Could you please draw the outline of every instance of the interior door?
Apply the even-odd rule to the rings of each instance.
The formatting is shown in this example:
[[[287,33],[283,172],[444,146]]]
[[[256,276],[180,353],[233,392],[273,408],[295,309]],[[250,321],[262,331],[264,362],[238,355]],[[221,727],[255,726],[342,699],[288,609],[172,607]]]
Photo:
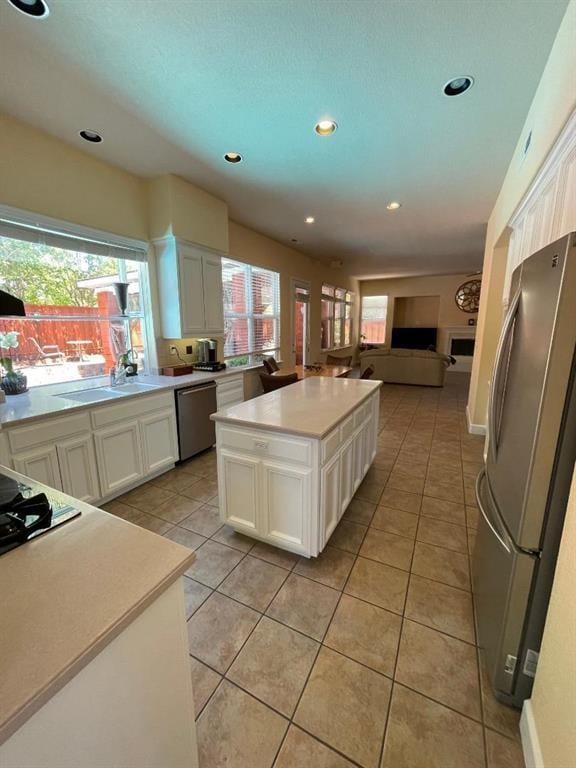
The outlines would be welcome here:
[[[310,284],[297,281],[293,281],[293,320],[292,324],[293,344],[293,349],[296,365],[305,365],[309,362],[308,357],[310,338]]]
[[[553,244],[523,262],[518,268],[520,276],[518,287],[512,297],[501,340],[490,400],[487,478],[499,511],[515,543],[534,550],[539,547],[542,522],[546,507],[546,497],[554,462],[554,452],[564,404],[564,396],[552,398],[548,386],[550,377],[560,372],[551,365],[552,344],[571,344],[574,350],[574,322],[561,325],[557,316],[566,256],[566,243],[564,239],[564,250]],[[529,520],[530,530],[525,529],[527,499],[534,493],[540,494],[540,502]],[[535,461],[539,445],[545,438],[546,431],[549,442],[549,452]],[[566,386],[569,378],[569,368],[563,373]]]

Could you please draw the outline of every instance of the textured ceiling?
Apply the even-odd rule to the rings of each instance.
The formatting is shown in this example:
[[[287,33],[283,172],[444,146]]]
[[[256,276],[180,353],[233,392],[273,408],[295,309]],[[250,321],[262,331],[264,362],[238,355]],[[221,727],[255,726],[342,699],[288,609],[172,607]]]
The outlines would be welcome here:
[[[323,260],[341,259],[355,275],[429,274],[472,270],[480,267],[485,226],[563,14],[567,0],[48,0],[51,12],[46,21],[31,20],[0,1],[0,108],[108,161],[145,176],[174,172],[226,200],[233,218],[285,242],[297,237],[303,250]],[[463,74],[475,76],[475,87],[460,97],[448,99],[440,92],[447,79]],[[319,138],[312,128],[321,117],[334,117],[340,128],[331,138]],[[98,129],[106,141],[91,147],[76,136],[81,128]],[[223,152],[240,151],[246,160],[237,166],[222,162]],[[384,205],[398,199],[404,207],[391,214]],[[306,215],[316,216],[314,226],[303,223]]]

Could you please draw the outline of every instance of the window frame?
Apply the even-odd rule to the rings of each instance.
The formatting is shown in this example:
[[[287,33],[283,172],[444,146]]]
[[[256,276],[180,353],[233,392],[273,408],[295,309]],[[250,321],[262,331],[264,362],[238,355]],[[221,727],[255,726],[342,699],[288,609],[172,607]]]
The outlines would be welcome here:
[[[124,323],[126,336],[132,345],[131,320],[140,320],[141,331],[144,351],[144,365],[139,361],[139,373],[152,371],[156,362],[156,350],[153,343],[155,338],[152,316],[152,301],[150,285],[150,246],[149,242],[110,233],[86,226],[73,224],[40,214],[33,214],[8,206],[0,204],[0,221],[5,232],[0,231],[0,236],[22,242],[28,239],[18,235],[18,229],[22,232],[26,230],[39,232],[39,238],[44,237],[48,246],[61,248],[73,252],[91,253],[90,247],[110,249],[108,257],[115,259],[118,265],[118,280],[126,280],[127,272],[127,262],[131,261],[138,271],[140,307],[138,311],[131,311],[127,308],[126,315],[108,315],[104,317],[96,312],[92,315],[53,315],[36,313],[28,315],[29,320],[67,321],[100,321],[104,319],[112,323]],[[109,372],[105,371],[104,374],[68,379],[61,382],[49,382],[31,385],[36,389],[41,387],[66,385],[81,380],[101,379]],[[51,238],[61,239],[61,243],[51,242]],[[86,251],[82,247],[82,242],[86,243]],[[13,231],[9,230],[12,223]]]
[[[386,299],[385,311],[383,320],[384,326],[384,341],[376,341],[369,339],[366,337],[361,339],[363,344],[386,344],[386,336],[388,324],[388,320],[389,294],[376,294],[374,295],[364,295],[361,297],[360,310],[360,334],[365,336],[363,325],[365,321],[368,322],[373,318],[365,318],[364,313],[364,303],[365,299]]]
[[[274,270],[240,261],[227,257],[222,257],[222,272],[226,262],[242,267],[245,271],[245,299],[246,312],[227,312],[224,301],[224,287],[222,293],[224,325],[224,349],[226,342],[226,320],[246,320],[248,331],[248,351],[244,353],[229,355],[224,354],[224,360],[229,367],[239,367],[259,363],[264,357],[273,356],[280,359],[281,338],[280,307],[281,303],[280,292],[280,273]],[[252,277],[253,269],[269,273],[275,276],[277,284],[273,294],[273,314],[253,313],[253,294]],[[265,349],[258,349],[256,343],[255,320],[272,320],[277,329],[276,346]],[[224,286],[224,273],[221,279]]]
[[[352,346],[353,330],[353,311],[355,295],[351,290],[323,282],[321,290],[321,325],[327,319],[329,332],[329,344],[325,347],[322,341],[323,335],[321,331],[321,352],[328,352],[341,350]],[[329,313],[327,318],[322,317],[322,302],[328,303]],[[339,316],[336,317],[336,305],[339,305]],[[334,343],[337,335],[340,343]],[[345,321],[349,321],[348,330]],[[339,326],[338,333],[336,333],[337,324]]]

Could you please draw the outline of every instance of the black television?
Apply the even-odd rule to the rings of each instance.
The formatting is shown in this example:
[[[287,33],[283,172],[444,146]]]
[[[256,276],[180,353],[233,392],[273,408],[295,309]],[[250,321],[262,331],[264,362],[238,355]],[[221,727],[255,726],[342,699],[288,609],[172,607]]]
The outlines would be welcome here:
[[[436,349],[437,337],[437,328],[433,328],[415,327],[411,328],[403,327],[395,327],[392,331],[391,345],[393,348],[420,349],[426,350],[430,347]]]

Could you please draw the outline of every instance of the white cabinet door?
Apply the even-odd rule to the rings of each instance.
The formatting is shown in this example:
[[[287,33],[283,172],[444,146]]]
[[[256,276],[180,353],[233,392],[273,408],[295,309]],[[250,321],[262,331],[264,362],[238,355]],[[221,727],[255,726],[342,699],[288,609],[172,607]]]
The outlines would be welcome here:
[[[340,513],[340,518],[351,501],[354,491],[354,442],[351,438],[343,447],[341,451],[341,462],[340,480],[341,484],[340,495],[341,506]]]
[[[353,492],[355,492],[359,486],[364,476],[364,435],[361,427],[356,432],[353,438],[354,467],[353,476]]]
[[[362,476],[364,476],[369,469],[372,459],[371,453],[372,449],[373,435],[372,423],[369,419],[362,427],[363,445],[363,457],[362,455],[363,463]]]
[[[221,259],[218,255],[206,254],[203,257],[203,291],[204,313],[204,324],[207,333],[217,334],[221,335],[224,331],[223,304],[222,275]]]
[[[30,478],[56,489],[62,490],[61,478],[59,468],[57,451],[55,445],[44,445],[44,446],[22,453],[13,456],[14,469]]]
[[[63,490],[70,495],[83,501],[92,502],[100,497],[97,475],[95,451],[91,434],[84,434],[57,442],[57,451]]]
[[[312,470],[308,468],[300,468],[264,461],[261,466],[262,472],[262,501],[260,530],[267,540],[293,552],[310,553],[311,549],[312,506],[311,499],[311,480]],[[317,518],[313,524],[317,526]]]
[[[143,471],[141,451],[139,426],[137,421],[123,422],[118,425],[98,430],[94,434],[98,468],[101,484],[102,496],[118,491],[143,477]]]
[[[259,460],[236,454],[227,450],[220,450],[218,472],[220,480],[219,486],[220,494],[220,514],[223,521],[235,526],[243,526],[247,531],[258,532],[258,523],[259,517],[258,510],[260,501],[259,484]]]
[[[183,337],[192,336],[199,333],[203,334],[205,330],[205,318],[203,280],[203,265],[202,254],[191,246],[180,242],[178,246],[180,309],[181,313],[181,329]],[[173,297],[174,302],[178,302],[178,297]]]
[[[176,432],[176,423],[173,409],[168,409],[139,418],[142,447],[143,471],[145,475],[157,472],[163,468],[173,465],[178,459],[178,446]]]
[[[338,453],[322,468],[321,479],[321,515],[320,522],[322,539],[321,544],[322,548],[330,537],[339,521],[341,514],[341,482],[340,478],[341,468],[341,457]]]

